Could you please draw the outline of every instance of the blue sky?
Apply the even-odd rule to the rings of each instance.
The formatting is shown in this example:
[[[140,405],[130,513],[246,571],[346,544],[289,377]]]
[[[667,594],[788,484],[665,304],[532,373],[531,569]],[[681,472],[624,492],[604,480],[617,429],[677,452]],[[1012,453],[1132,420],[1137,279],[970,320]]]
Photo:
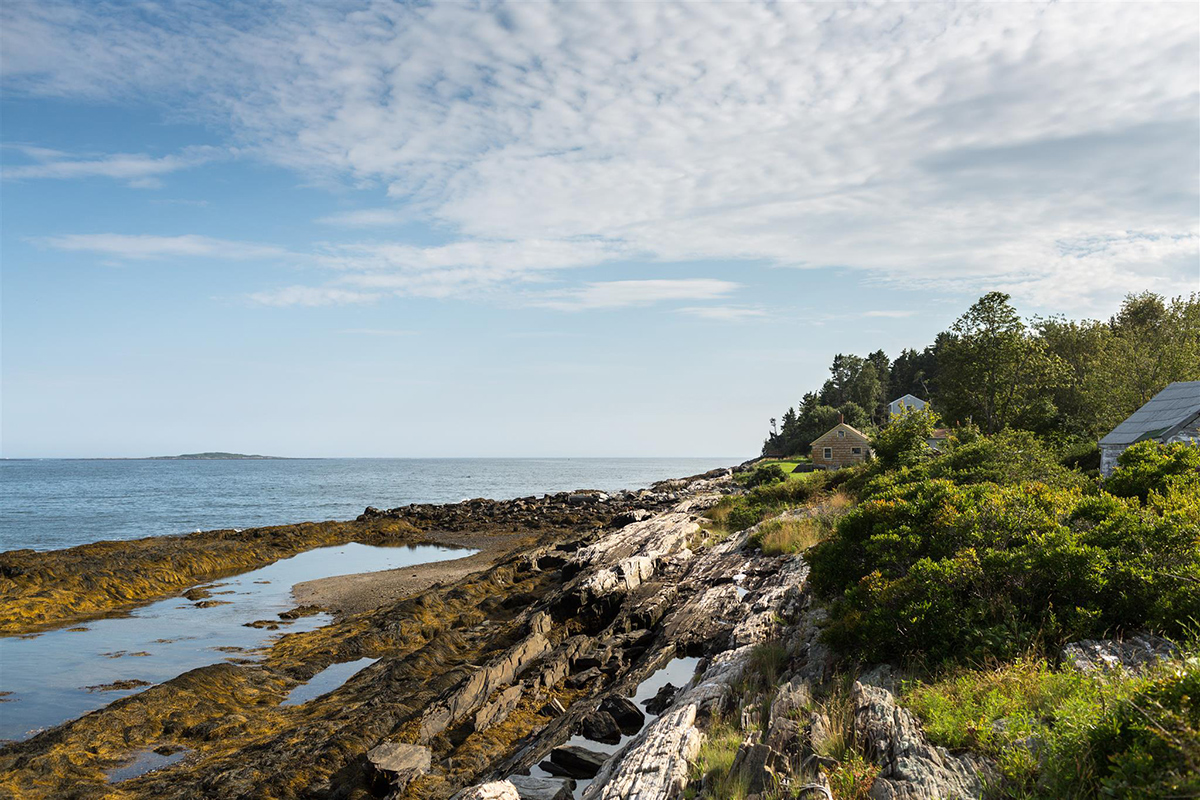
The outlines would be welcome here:
[[[1176,295],[1200,289],[1200,25],[1196,4],[651,4],[137,3],[4,3],[2,118],[3,456],[130,456],[214,449],[302,456],[753,455],[771,417],[823,381],[832,354],[925,345],[983,291],[1007,290],[1024,313],[1106,317],[1130,290]]]

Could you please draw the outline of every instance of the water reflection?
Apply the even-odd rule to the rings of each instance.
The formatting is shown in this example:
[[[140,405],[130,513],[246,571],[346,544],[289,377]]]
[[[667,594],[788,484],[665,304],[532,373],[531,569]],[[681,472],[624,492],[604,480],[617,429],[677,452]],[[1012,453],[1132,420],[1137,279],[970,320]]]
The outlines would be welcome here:
[[[231,658],[254,658],[254,651],[279,634],[314,629],[331,621],[325,613],[284,622],[278,615],[295,607],[290,588],[296,583],[328,576],[392,569],[468,556],[475,551],[430,545],[381,547],[353,543],[317,549],[200,588],[205,591],[189,592],[196,600],[175,596],[137,608],[127,616],[90,621],[84,625],[50,631],[32,637],[0,637],[0,697],[9,701],[0,706],[0,739],[23,739],[39,730],[76,717],[186,671]],[[263,627],[246,627],[259,620]]]

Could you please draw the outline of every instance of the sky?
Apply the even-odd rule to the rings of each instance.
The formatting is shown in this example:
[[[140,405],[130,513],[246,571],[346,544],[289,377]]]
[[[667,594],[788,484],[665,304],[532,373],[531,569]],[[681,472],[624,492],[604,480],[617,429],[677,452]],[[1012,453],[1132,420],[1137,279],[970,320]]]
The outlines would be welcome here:
[[[0,245],[3,337],[0,454],[9,458],[135,456],[214,450],[294,456],[754,456],[772,418],[824,381],[833,354],[925,346],[985,291],[1007,291],[1022,314],[1107,319],[1127,292],[1151,291],[1170,296],[1200,290],[1200,7],[1195,3],[713,3],[77,2],[7,0],[0,9],[3,81],[0,103]]]

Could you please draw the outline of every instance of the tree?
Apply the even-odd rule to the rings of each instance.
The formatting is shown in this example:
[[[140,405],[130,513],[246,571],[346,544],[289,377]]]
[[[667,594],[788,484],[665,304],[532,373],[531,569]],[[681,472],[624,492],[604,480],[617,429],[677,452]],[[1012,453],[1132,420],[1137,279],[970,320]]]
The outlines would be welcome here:
[[[1008,426],[1045,427],[1056,412],[1047,394],[1061,372],[1061,362],[1047,351],[1043,340],[1028,333],[1025,325],[1009,302],[1009,294],[992,292],[983,296],[955,322],[939,357],[941,391],[939,399],[942,410],[952,420],[959,422],[971,417],[989,434]]]

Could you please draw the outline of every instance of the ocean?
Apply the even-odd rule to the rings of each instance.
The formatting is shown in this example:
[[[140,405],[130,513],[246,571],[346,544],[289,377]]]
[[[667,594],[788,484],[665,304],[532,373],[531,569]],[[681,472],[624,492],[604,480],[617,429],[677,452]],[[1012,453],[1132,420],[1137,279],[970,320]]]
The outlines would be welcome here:
[[[354,518],[367,506],[389,508],[414,503],[449,503],[477,497],[505,499],[585,488],[611,490],[646,487],[655,481],[694,474],[743,461],[740,457],[703,458],[381,459],[198,460],[0,460],[0,550],[27,548],[44,551],[104,540],[119,540],[196,531]]]

